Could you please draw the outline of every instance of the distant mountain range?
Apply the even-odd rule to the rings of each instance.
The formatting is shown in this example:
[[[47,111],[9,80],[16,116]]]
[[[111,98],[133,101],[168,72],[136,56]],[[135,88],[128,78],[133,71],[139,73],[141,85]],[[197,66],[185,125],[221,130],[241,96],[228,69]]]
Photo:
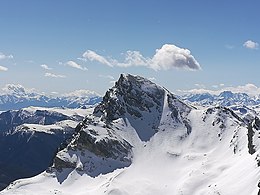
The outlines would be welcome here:
[[[54,95],[47,95],[28,90],[20,85],[9,84],[6,87],[4,92],[0,93],[0,111],[13,110],[24,108],[31,106],[40,107],[55,107],[76,108],[83,107],[100,103],[102,99],[101,95],[93,91],[85,90],[78,90],[67,94],[52,96]],[[186,102],[196,106],[196,105],[203,106],[214,106],[218,105],[225,106],[254,106],[260,104],[260,96],[250,96],[245,93],[234,93],[231,91],[224,91],[217,95],[216,94],[204,93],[193,93],[176,96]]]
[[[252,106],[260,104],[260,96],[249,96],[248,94],[244,93],[234,93],[230,91],[224,91],[217,95],[216,95],[208,93],[193,94],[193,93],[179,96],[180,98],[189,103],[192,103],[196,105],[209,106],[219,105],[224,106],[240,105],[247,106]]]
[[[0,94],[0,111],[25,108],[30,106],[47,107],[57,107],[76,108],[84,106],[93,105],[98,103],[103,99],[100,95],[95,92],[87,90],[78,90],[64,95],[56,96],[52,96],[46,95],[28,90],[20,85],[16,85],[10,84],[5,87],[5,91]]]
[[[217,94],[203,93],[192,93],[183,95],[179,95],[178,97],[188,104],[194,105],[194,106],[198,107],[202,106],[203,107],[224,106],[229,108],[232,110],[241,117],[244,121],[244,122],[249,123],[253,120],[255,116],[259,116],[260,114],[260,95],[258,96],[249,96],[248,94],[244,93],[235,93],[231,91],[224,91],[220,93],[216,95]]]

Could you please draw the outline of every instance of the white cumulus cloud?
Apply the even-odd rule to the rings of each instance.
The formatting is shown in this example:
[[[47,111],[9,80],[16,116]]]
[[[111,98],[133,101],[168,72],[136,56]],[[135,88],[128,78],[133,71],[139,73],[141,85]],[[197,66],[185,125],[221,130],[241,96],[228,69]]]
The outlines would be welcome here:
[[[258,49],[259,44],[258,43],[251,40],[246,41],[243,45],[245,47],[249,49]]]
[[[75,63],[77,62],[72,61],[68,61],[67,63],[66,61],[66,65],[70,66],[71,67],[85,71],[88,70],[86,67],[80,66],[82,65]]]
[[[3,71],[7,71],[9,69],[7,68],[8,67],[0,66],[0,72]]]
[[[161,49],[157,49],[155,54],[151,60],[151,64],[150,65],[152,69],[157,70],[167,70],[173,68],[185,69],[192,70],[197,70],[201,69],[200,65],[199,64],[191,54],[190,50],[177,47],[178,46],[168,44],[164,44]]]
[[[53,69],[47,66],[49,65],[43,64],[41,65],[40,65],[43,69],[47,70],[51,70]]]
[[[174,68],[190,70],[197,70],[201,69],[201,66],[191,54],[190,50],[178,47],[174,45],[170,44],[164,44],[161,48],[156,50],[154,56],[150,57],[145,57],[138,51],[127,51],[122,62],[119,62],[118,60],[107,57],[102,56],[94,52],[95,51],[87,50],[83,55],[84,60],[95,61],[112,67],[116,66],[121,67],[142,66],[145,66],[154,70],[168,70]]]
[[[13,55],[5,55],[4,53],[0,52],[0,60],[7,59],[13,59],[14,58]]]
[[[67,76],[63,75],[56,74],[50,73],[45,73],[45,77],[59,78],[64,78]]]

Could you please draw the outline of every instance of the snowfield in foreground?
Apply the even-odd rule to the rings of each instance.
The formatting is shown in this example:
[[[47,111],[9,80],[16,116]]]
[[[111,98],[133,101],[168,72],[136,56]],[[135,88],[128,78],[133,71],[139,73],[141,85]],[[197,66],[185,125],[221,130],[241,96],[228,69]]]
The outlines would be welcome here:
[[[256,117],[248,124],[231,110],[220,106],[198,109],[187,105],[178,99],[167,90],[139,76],[121,75],[115,86],[107,92],[101,103],[76,128],[77,133],[67,147],[57,153],[53,165],[44,172],[34,177],[15,181],[4,190],[0,194],[5,195],[17,194],[21,195],[49,195],[53,194],[68,195],[74,194],[81,195],[100,195],[104,194],[113,195],[156,195],[160,194],[167,195],[248,195],[255,195],[259,194],[260,162],[259,150],[260,146],[259,136],[260,126],[260,120]]]

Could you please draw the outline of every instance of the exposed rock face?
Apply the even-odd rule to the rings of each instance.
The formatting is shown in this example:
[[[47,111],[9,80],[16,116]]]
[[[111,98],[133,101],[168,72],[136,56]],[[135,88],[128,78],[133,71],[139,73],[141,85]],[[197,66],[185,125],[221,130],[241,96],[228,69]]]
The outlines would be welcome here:
[[[260,120],[256,115],[255,118],[253,122],[253,126],[255,129],[255,130],[259,131],[260,129]]]
[[[92,133],[91,133],[90,129],[85,129],[85,131],[80,131],[79,136],[80,137],[73,142],[72,143],[71,148],[72,150],[76,148],[81,150],[85,150],[85,149],[91,152],[100,157],[116,159],[123,154],[127,154],[129,149],[131,149],[131,145],[125,141],[120,141],[116,139],[110,139],[106,137],[100,140],[98,140],[94,138]]]
[[[59,177],[59,173],[60,173],[66,169],[72,170],[76,169],[79,173],[83,173],[87,174],[91,176],[96,176],[102,173],[106,173],[111,172],[115,169],[131,165],[132,151],[131,153],[132,146],[125,140],[115,132],[112,128],[107,126],[104,122],[100,121],[96,118],[87,118],[75,129],[78,129],[78,132],[68,146],[57,154],[54,160],[53,166],[49,171],[56,172],[58,180],[62,183],[63,179]]]
[[[248,150],[251,155],[255,153],[257,151],[259,151],[260,147],[260,139],[259,141],[260,135],[260,121],[258,117],[256,116],[252,122],[248,125],[248,134],[247,132],[248,138]],[[259,165],[260,165],[260,152],[257,156],[257,160]]]

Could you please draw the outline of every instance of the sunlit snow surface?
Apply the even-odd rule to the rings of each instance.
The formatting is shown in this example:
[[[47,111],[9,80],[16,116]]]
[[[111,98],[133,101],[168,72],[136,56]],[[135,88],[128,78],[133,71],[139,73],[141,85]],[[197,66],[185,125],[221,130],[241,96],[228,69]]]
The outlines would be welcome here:
[[[243,195],[250,194],[257,194],[258,190],[257,186],[260,175],[255,159],[256,156],[248,154],[247,141],[247,129],[239,124],[235,118],[219,115],[218,109],[211,114],[206,114],[206,110],[192,110],[188,117],[192,124],[193,129],[189,136],[181,140],[180,137],[185,131],[181,128],[173,129],[166,129],[157,133],[147,142],[142,142],[131,126],[126,127],[123,121],[117,120],[117,126],[124,126],[124,131],[118,133],[134,146],[133,151],[133,162],[129,167],[118,169],[113,172],[93,178],[85,174],[81,175],[74,170],[63,183],[59,183],[54,175],[45,172],[33,178],[16,181],[0,194],[21,194],[25,195],[42,194],[61,194],[65,195],[76,194],[80,195],[93,194],[109,194],[113,195],[126,194],[132,195],[137,194],[174,194],[178,195],[203,194],[220,194],[229,195],[239,194]],[[226,128],[222,130],[219,128],[219,124],[213,126],[212,124],[218,117],[223,117]],[[238,137],[234,139],[234,134]],[[236,147],[236,151],[234,153],[234,147]]]

